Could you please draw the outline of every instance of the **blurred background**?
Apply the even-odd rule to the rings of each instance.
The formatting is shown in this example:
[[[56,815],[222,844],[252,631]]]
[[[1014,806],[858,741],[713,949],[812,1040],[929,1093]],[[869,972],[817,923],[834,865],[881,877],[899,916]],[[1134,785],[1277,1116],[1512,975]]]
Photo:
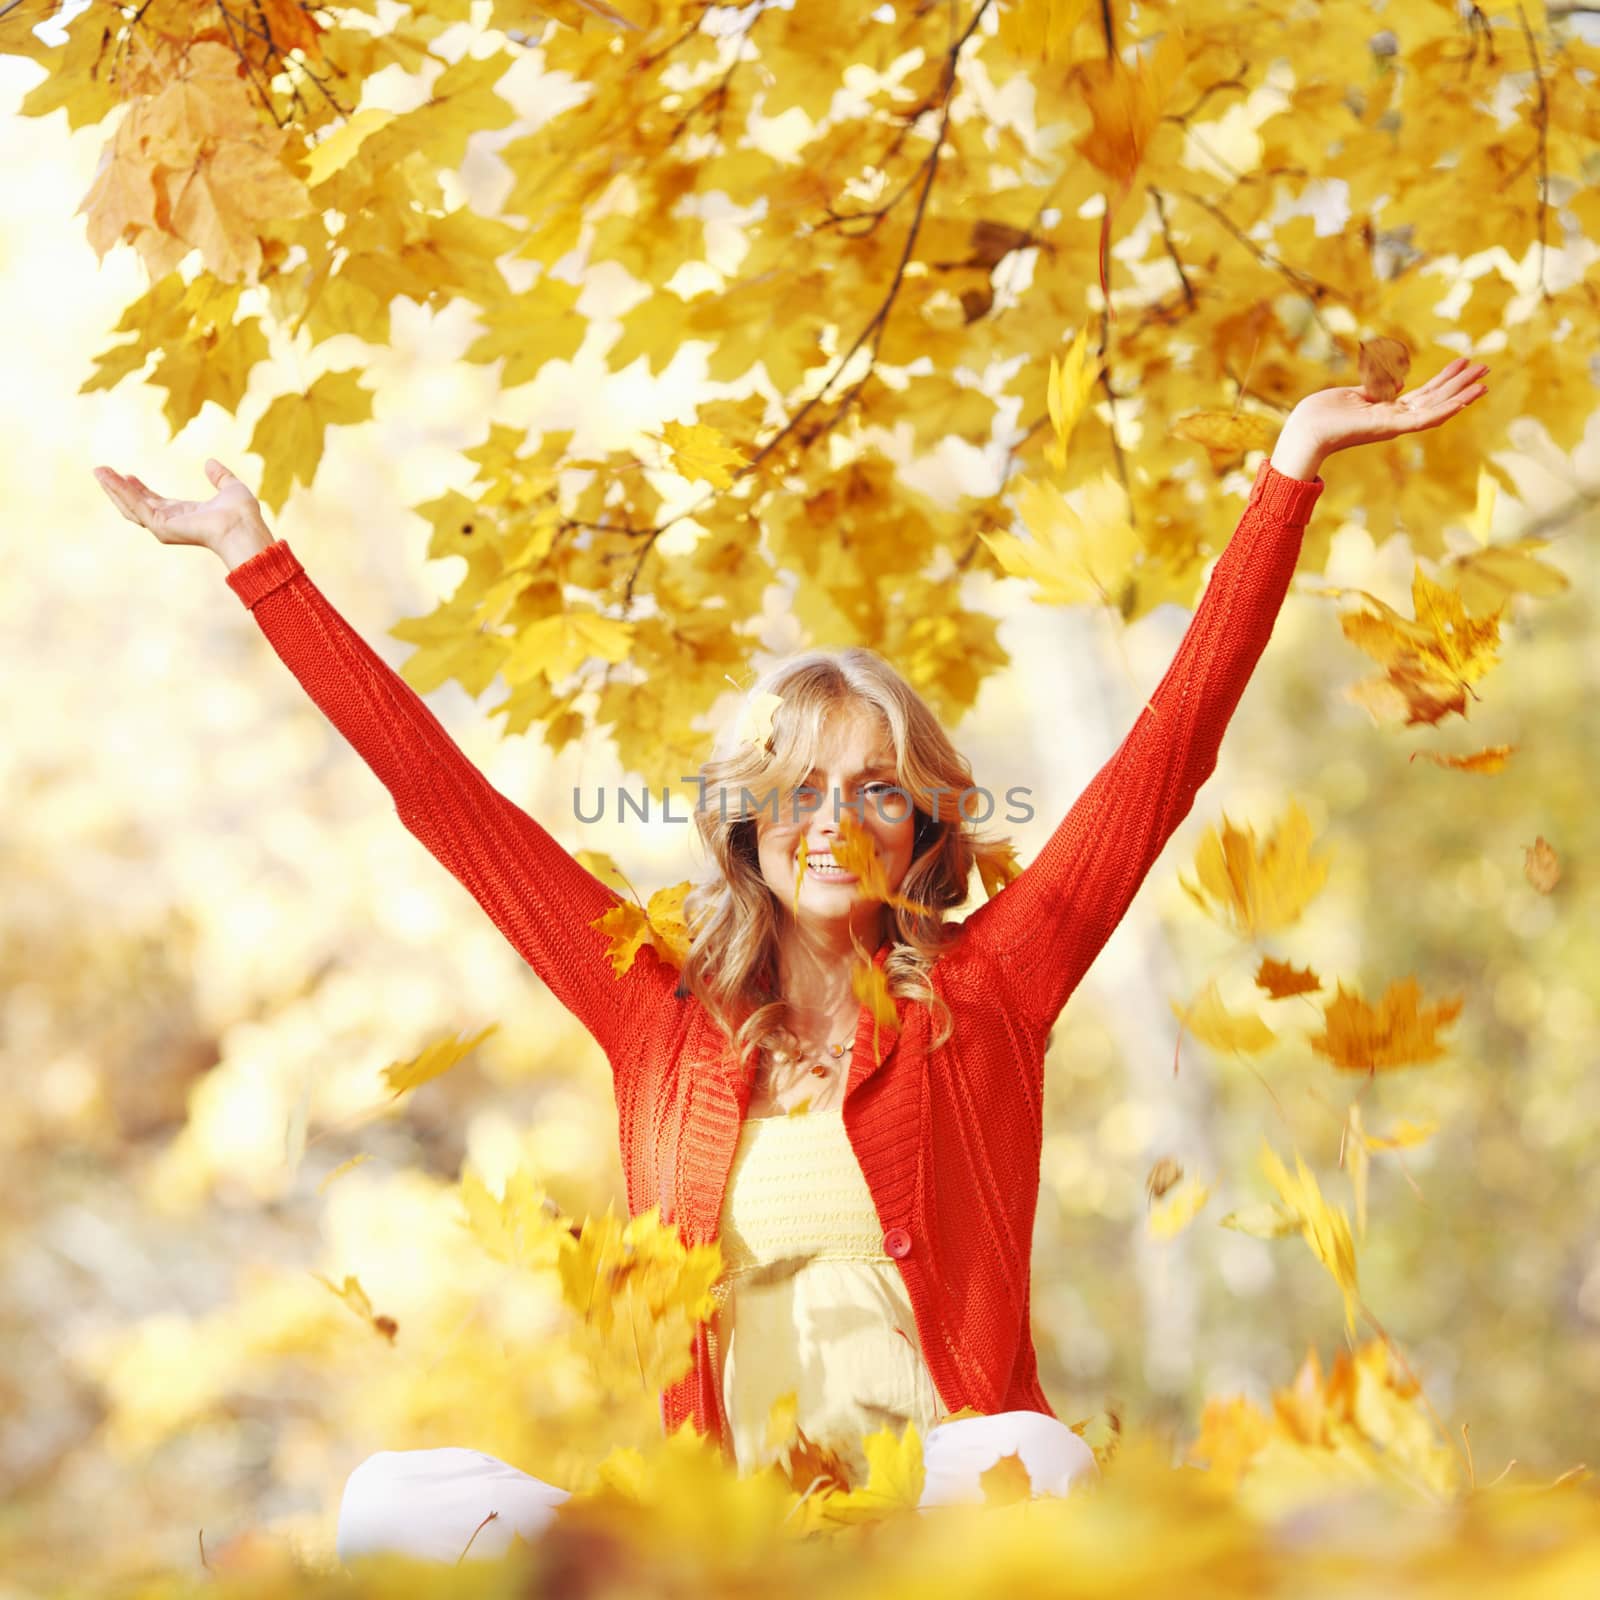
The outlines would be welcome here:
[[[6,214],[0,245],[4,346],[6,732],[0,748],[0,1155],[9,1176],[0,1237],[0,1596],[43,1589],[68,1557],[77,1576],[197,1563],[197,1547],[263,1528],[326,1560],[343,1478],[372,1450],[463,1443],[569,1484],[603,1451],[656,1436],[656,1399],[603,1394],[567,1340],[559,1295],[543,1277],[490,1260],[462,1227],[458,1182],[469,1165],[495,1190],[521,1165],[575,1216],[624,1205],[608,1070],[591,1038],[557,1006],[468,896],[399,824],[387,794],[302,694],[204,550],[167,548],[114,513],[90,473],[106,463],[174,496],[204,496],[207,454],[259,483],[246,425],[210,406],[172,442],[154,389],[77,392],[145,272],[128,249],[98,267],[70,207],[88,188],[103,135],[13,113],[39,69],[0,63]],[[1367,1126],[1436,1118],[1440,1131],[1421,1149],[1375,1159],[1361,1289],[1452,1427],[1467,1424],[1481,1480],[1510,1461],[1551,1476],[1593,1453],[1600,1405],[1600,1070],[1595,973],[1600,964],[1595,496],[1600,493],[1600,423],[1571,457],[1551,449],[1530,421],[1505,442],[1524,506],[1502,505],[1506,529],[1543,521],[1569,590],[1507,608],[1500,665],[1454,748],[1517,744],[1506,772],[1488,779],[1417,763],[1341,692],[1366,671],[1325,598],[1292,594],[1210,783],[1054,1032],[1035,1257],[1034,1326],[1046,1391],[1068,1421],[1110,1406],[1188,1440],[1207,1394],[1269,1395],[1315,1346],[1327,1365],[1343,1332],[1337,1292],[1305,1249],[1215,1227],[1224,1211],[1269,1198],[1255,1162],[1263,1135],[1333,1171],[1348,1084],[1289,1035],[1249,1066],[1182,1041],[1168,1001],[1192,996],[1229,947],[1177,886],[1203,829],[1222,818],[1267,830],[1296,798],[1333,856],[1329,885],[1284,948],[1373,997],[1411,973],[1429,998],[1465,994],[1444,1061],[1383,1077],[1366,1094]],[[378,398],[374,422],[330,433],[327,465],[274,523],[326,595],[393,665],[410,652],[386,630],[452,590],[456,564],[424,559],[428,528],[406,506],[472,480],[460,451],[485,436],[493,374],[459,360],[471,319],[397,303],[394,349],[359,348]],[[1128,728],[1179,642],[1189,615],[1167,606],[1135,625],[1031,603],[1021,584],[972,579],[1015,661],[954,734],[989,787],[1030,786],[1035,818],[1011,833],[1025,863]],[[571,791],[630,781],[598,741],[552,756],[449,685],[429,702],[477,764],[569,847],[609,851],[644,896],[699,867],[685,827],[576,823]],[[652,383],[611,384],[556,365],[503,419],[538,427],[558,415],[603,444],[673,413],[699,379],[687,358]],[[1402,539],[1378,551],[1355,521],[1337,532],[1327,581],[1364,587],[1408,611],[1412,558]],[[1169,1243],[1148,1237],[1144,1175],[1168,1154],[1214,1190],[1199,1223]],[[452,1073],[392,1102],[380,1073],[440,1036],[501,1026]],[[388,1342],[317,1277],[354,1277],[399,1333]],[[1524,850],[1541,834],[1561,857],[1563,880],[1544,896],[1523,877]],[[1219,537],[1241,512],[1248,476],[1217,507]],[[777,608],[766,643],[781,651],[802,641]]]

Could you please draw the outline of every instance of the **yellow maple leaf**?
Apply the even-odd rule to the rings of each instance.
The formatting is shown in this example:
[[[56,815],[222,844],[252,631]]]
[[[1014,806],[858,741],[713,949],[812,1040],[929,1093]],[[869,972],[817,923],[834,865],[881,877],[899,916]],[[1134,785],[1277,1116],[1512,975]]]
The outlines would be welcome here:
[[[843,1494],[827,1495],[819,1512],[825,1522],[848,1524],[876,1521],[894,1512],[914,1508],[920,1499],[925,1480],[921,1438],[914,1424],[907,1424],[900,1436],[886,1428],[864,1436],[862,1445],[868,1464],[867,1482]]]
[[[1014,846],[1007,842],[997,846],[975,849],[976,863],[986,897],[991,898],[1019,876],[1023,870]]]
[[[450,1070],[469,1054],[482,1040],[498,1030],[499,1024],[495,1022],[468,1039],[458,1040],[454,1034],[435,1040],[418,1055],[410,1059],[393,1063],[383,1069],[382,1075],[385,1083],[395,1096],[414,1088]]]
[[[1308,1040],[1312,1049],[1341,1070],[1370,1073],[1423,1064],[1444,1056],[1446,1048],[1437,1037],[1438,1030],[1456,1019],[1465,1000],[1462,994],[1422,1008],[1420,986],[1415,976],[1391,982],[1375,1009],[1340,982],[1335,997],[1324,1006],[1324,1031]]]
[[[707,424],[686,425],[667,421],[660,436],[670,452],[674,469],[687,479],[708,481],[715,489],[730,488],[735,478],[728,468],[746,466],[746,458],[742,453],[727,446],[718,430]]]
[[[511,1266],[531,1268],[548,1267],[559,1259],[562,1236],[568,1236],[568,1226],[553,1201],[530,1171],[520,1166],[507,1176],[500,1196],[492,1193],[474,1168],[464,1168],[458,1188],[469,1231],[488,1255]]]
[[[591,924],[609,936],[612,942],[608,952],[616,975],[620,977],[627,973],[640,949],[648,945],[669,965],[681,969],[692,943],[684,912],[685,900],[692,887],[690,879],[654,891],[645,909],[634,900],[621,901]]]
[[[1435,723],[1453,711],[1464,716],[1469,687],[1493,667],[1498,646],[1501,606],[1483,616],[1470,616],[1459,592],[1432,581],[1418,564],[1413,575],[1413,618],[1407,618],[1367,591],[1355,590],[1374,610],[1342,614],[1341,629],[1351,642],[1386,668],[1385,675],[1351,687],[1350,695],[1368,707],[1379,721],[1400,721],[1406,724]]]
[[[1009,532],[978,532],[1007,575],[1032,579],[1039,585],[1039,600],[1051,604],[1103,603],[1122,610],[1132,568],[1144,548],[1129,519],[1127,496],[1110,472],[1106,471],[1079,487],[1084,512],[1075,511],[1056,486],[1022,477],[1016,490],[1018,513],[1032,537],[1028,542]]]
[[[841,809],[839,817],[839,833],[832,842],[831,853],[836,863],[857,877],[856,890],[866,898],[910,910],[927,912],[930,907],[891,890],[882,856],[872,833],[856,820],[855,812]],[[806,854],[802,840],[801,872]]]
[[[1209,981],[1198,997],[1186,1008],[1173,1001],[1168,1001],[1180,1024],[1202,1042],[1216,1050],[1252,1053],[1264,1049],[1276,1039],[1276,1034],[1257,1015],[1231,1012],[1226,1008],[1214,979]]]
[[[276,396],[259,418],[247,449],[263,458],[264,466],[259,497],[262,503],[280,511],[294,483],[311,484],[322,456],[327,427],[353,425],[371,419],[373,392],[362,386],[358,368],[321,373],[303,392]]]
[[[1221,830],[1207,828],[1193,858],[1198,883],[1180,877],[1180,885],[1210,917],[1250,939],[1292,926],[1326,882],[1328,867],[1327,855],[1311,853],[1311,823],[1298,802],[1291,801],[1284,817],[1257,850],[1254,829],[1236,829],[1224,815]]]
[[[1342,1209],[1333,1210],[1323,1198],[1314,1175],[1296,1150],[1296,1172],[1292,1177],[1276,1154],[1264,1140],[1260,1158],[1262,1167],[1277,1190],[1286,1210],[1298,1216],[1301,1231],[1310,1249],[1334,1279],[1343,1294],[1347,1327],[1353,1334],[1359,1298],[1355,1249],[1347,1216]]]
[[[659,1204],[623,1223],[609,1207],[603,1218],[585,1217],[576,1239],[568,1231],[559,1235],[558,1274],[565,1303],[577,1314],[580,1340],[598,1379],[610,1387],[660,1390],[684,1375],[692,1364],[692,1341],[697,1324],[715,1314],[712,1286],[724,1269],[720,1243],[684,1246],[675,1228],[661,1224]]]
[[[572,608],[536,619],[522,628],[512,649],[500,665],[507,683],[516,686],[541,673],[552,685],[561,682],[592,657],[616,664],[628,657],[635,635],[636,623],[603,616],[592,609]]]

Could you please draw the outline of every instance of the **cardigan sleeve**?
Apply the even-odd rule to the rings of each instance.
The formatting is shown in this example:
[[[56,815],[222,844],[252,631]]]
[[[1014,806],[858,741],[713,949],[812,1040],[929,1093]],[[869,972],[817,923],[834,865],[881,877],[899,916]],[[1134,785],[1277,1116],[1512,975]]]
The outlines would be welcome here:
[[[1042,1038],[1123,915],[1164,845],[1192,807],[1197,791],[1214,770],[1224,732],[1271,634],[1300,553],[1303,531],[1325,486],[1320,476],[1309,482],[1284,475],[1263,460],[1236,531],[1218,560],[1189,627],[1165,675],[1120,747],[1102,767],[1026,869],[965,920],[956,958],[981,964],[1016,1017]]]
[[[608,957],[609,940],[592,923],[624,898],[591,874],[538,823],[486,781],[410,685],[372,650],[320,592],[286,542],[279,540],[228,572],[226,581],[250,611],[270,644],[319,707],[389,791],[401,822],[470,893],[561,1003],[579,1019],[616,1066],[628,1057],[629,1034],[673,989],[677,976],[647,947],[620,978]]]

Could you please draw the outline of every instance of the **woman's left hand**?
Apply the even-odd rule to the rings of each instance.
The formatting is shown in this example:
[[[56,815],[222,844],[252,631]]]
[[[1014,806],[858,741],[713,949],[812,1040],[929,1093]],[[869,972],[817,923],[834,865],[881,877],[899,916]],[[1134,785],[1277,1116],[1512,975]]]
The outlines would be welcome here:
[[[1344,449],[1438,427],[1487,392],[1487,385],[1480,381],[1490,368],[1461,356],[1448,364],[1425,383],[1388,401],[1372,401],[1356,386],[1333,387],[1311,394],[1297,403],[1286,422],[1321,459]]]

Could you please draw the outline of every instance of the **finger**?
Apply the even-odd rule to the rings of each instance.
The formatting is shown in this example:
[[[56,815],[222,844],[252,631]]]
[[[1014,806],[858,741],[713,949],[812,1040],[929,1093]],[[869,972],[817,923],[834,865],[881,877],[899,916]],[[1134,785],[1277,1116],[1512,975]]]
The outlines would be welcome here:
[[[209,479],[214,486],[220,488],[229,480],[237,477],[230,470],[214,458],[207,458],[205,465],[205,470]]]
[[[1403,398],[1413,401],[1420,400],[1429,403],[1453,397],[1481,379],[1490,370],[1486,364],[1458,357],[1458,361],[1449,364],[1429,382]]]

